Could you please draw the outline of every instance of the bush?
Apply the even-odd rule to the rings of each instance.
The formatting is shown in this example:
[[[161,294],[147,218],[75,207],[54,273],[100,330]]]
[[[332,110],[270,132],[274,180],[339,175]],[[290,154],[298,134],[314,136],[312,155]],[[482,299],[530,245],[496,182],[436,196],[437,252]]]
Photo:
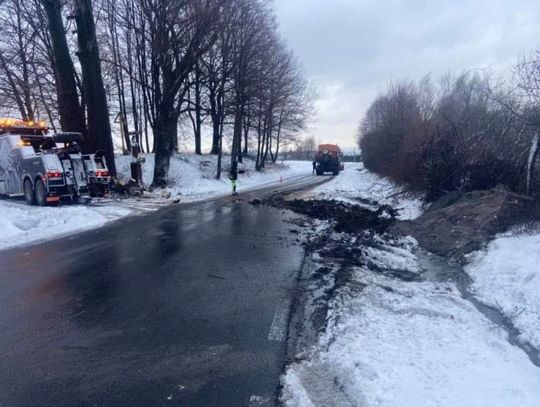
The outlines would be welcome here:
[[[449,191],[469,191],[479,189],[489,189],[501,184],[514,192],[525,192],[526,166],[534,130],[522,115],[506,105],[496,102],[490,93],[491,85],[477,75],[464,74],[455,78],[446,76],[436,89],[426,78],[418,83],[405,82],[390,85],[387,91],[376,99],[370,107],[359,128],[359,142],[366,168],[409,186],[426,192],[428,197],[434,199]],[[533,191],[540,192],[540,181],[533,180]]]

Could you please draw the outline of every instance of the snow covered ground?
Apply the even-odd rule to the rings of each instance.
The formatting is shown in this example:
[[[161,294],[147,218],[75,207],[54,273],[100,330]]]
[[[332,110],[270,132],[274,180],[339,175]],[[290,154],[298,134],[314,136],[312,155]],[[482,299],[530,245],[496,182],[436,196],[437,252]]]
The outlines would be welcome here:
[[[474,281],[471,288],[476,297],[484,303],[498,309],[510,319],[515,327],[521,332],[520,340],[530,343],[534,348],[540,350],[540,232],[510,232],[499,236],[492,241],[486,249],[472,254],[469,258],[470,262],[465,269]]]
[[[351,274],[350,278],[333,257],[325,259],[323,252],[311,254],[316,267],[328,268],[335,273],[344,273],[328,305],[326,325],[314,344],[301,350],[282,378],[282,401],[288,407],[335,406],[415,407],[420,406],[459,407],[540,406],[540,369],[520,347],[513,345],[505,329],[489,319],[459,290],[463,288],[448,278],[448,265],[419,249],[414,239],[374,235],[357,237],[340,234],[324,229],[331,227],[326,223],[316,222],[315,235],[324,235],[324,250],[331,250],[332,245],[352,244],[363,265],[345,267]],[[474,280],[472,288],[480,301],[502,310],[522,332],[522,339],[540,348],[540,234],[514,234],[499,236],[486,250],[474,254],[466,270]],[[405,219],[417,218],[422,212],[421,200],[395,193],[400,190],[387,180],[365,171],[361,164],[346,164],[346,170],[338,177],[304,194],[304,198],[335,199],[372,207],[374,201],[402,208],[401,217]],[[321,304],[316,295],[320,291],[333,292],[328,288],[339,278],[326,275],[324,281],[310,283],[308,304]],[[316,271],[305,279],[311,281],[317,275]],[[314,322],[308,321],[305,326],[311,327]]]
[[[306,198],[329,199],[334,199],[356,204],[372,207],[374,203],[390,205],[399,210],[400,219],[414,219],[418,217],[422,214],[422,200],[417,197],[411,197],[404,193],[400,193],[400,189],[393,183],[387,179],[366,170],[362,163],[345,163],[345,169],[339,176],[335,177],[331,181],[320,186],[306,193],[303,197]]]
[[[223,157],[223,167],[221,180],[215,180],[216,170],[216,156],[199,156],[192,154],[182,154],[172,157],[169,172],[169,181],[170,185],[167,189],[175,197],[179,197],[183,201],[196,201],[231,193],[231,184],[229,180],[227,171],[230,157]],[[309,161],[290,161],[280,164],[267,164],[263,172],[255,172],[253,160],[246,160],[238,167],[245,172],[238,175],[238,188],[239,192],[264,185],[279,182],[281,178],[284,182],[289,177],[302,174],[310,174],[312,167]],[[128,180],[130,175],[129,165],[132,159],[128,156],[117,157],[117,164],[120,179]],[[146,185],[150,185],[152,181],[154,157],[152,154],[145,155],[146,162],[143,166],[143,180]]]
[[[78,205],[57,207],[30,207],[20,200],[1,200],[0,205],[0,249],[3,249],[23,244],[32,243],[100,227],[110,221],[119,219],[130,214],[132,210],[117,205],[93,206]]]
[[[381,273],[384,269],[412,273],[424,273],[411,249],[411,238],[387,243],[366,255],[376,259],[378,272],[366,267],[355,267],[351,282],[336,294],[330,304],[326,329],[314,347],[300,356],[301,360],[289,366],[282,380],[283,386],[282,401],[288,406],[398,406],[403,407],[430,406],[475,407],[540,406],[540,368],[534,365],[522,350],[510,344],[506,339],[506,333],[487,319],[468,301],[463,298],[454,284],[449,282],[407,281]]]
[[[117,202],[111,202],[98,205],[63,205],[59,207],[30,207],[19,199],[0,199],[0,249],[47,240],[103,226],[108,222],[127,216],[157,209],[178,199],[182,202],[191,202],[225,195],[231,192],[230,182],[225,171],[221,180],[214,179],[216,166],[214,157],[182,154],[172,158],[170,172],[170,199],[162,199],[159,191],[155,192],[150,199],[123,199]],[[239,175],[238,188],[240,192],[248,189],[285,181],[290,177],[311,172],[311,163],[306,161],[302,162],[289,162],[285,164],[271,165],[263,172],[254,171],[254,162],[248,159],[244,167],[245,173]],[[129,179],[129,169],[130,157],[121,156],[116,159],[120,179]],[[145,184],[149,185],[152,179],[153,165],[153,155],[147,155],[147,161],[143,167]]]

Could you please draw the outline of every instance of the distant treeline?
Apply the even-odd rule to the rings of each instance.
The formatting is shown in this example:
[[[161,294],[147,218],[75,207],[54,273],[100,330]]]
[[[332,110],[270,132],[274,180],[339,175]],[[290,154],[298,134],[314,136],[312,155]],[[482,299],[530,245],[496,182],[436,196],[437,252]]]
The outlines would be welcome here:
[[[540,178],[536,164],[538,160],[538,131],[540,127],[540,62],[535,56],[518,61],[512,82],[497,81],[485,74],[475,73],[465,73],[458,76],[448,75],[437,83],[433,83],[429,76],[417,81],[401,81],[390,84],[387,89],[374,100],[360,124],[358,135],[358,143],[362,150],[363,160],[367,168],[419,190],[427,191],[430,198],[434,198],[448,191],[486,189],[501,185],[515,192],[540,196]]]
[[[304,160],[313,161],[317,152],[319,144],[323,144],[320,141],[316,140],[314,136],[310,136],[303,139],[297,141],[294,146],[290,146],[289,149],[283,152],[280,157],[285,160]],[[360,162],[362,158],[361,159],[361,154],[345,154],[341,157],[343,162]]]

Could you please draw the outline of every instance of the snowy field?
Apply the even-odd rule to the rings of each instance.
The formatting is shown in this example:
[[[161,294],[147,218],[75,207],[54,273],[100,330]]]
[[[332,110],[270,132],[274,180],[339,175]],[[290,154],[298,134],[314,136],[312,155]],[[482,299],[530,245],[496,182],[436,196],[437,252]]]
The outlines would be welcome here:
[[[531,407],[540,405],[540,369],[532,363],[524,352],[507,341],[506,333],[488,320],[468,301],[463,298],[453,283],[424,281],[411,282],[387,276],[363,267],[356,267],[350,284],[337,294],[331,302],[326,330],[313,348],[300,356],[302,360],[289,366],[282,380],[283,386],[282,400],[286,406],[308,407],[313,406],[362,406],[415,407],[419,406],[456,407],[506,407],[510,406]],[[417,259],[411,250],[411,239],[403,239],[371,252],[366,250],[368,256],[373,258],[380,269],[395,270],[423,274]]]
[[[485,250],[474,253],[469,258],[470,262],[465,269],[473,280],[472,289],[475,296],[482,302],[498,309],[510,319],[515,327],[521,332],[520,339],[529,343],[535,348],[540,350],[540,233],[511,232],[499,236],[491,242]]]
[[[355,204],[359,204],[368,207],[372,207],[374,203],[383,204],[387,204],[399,210],[399,217],[404,220],[418,218],[422,213],[422,200],[416,197],[411,197],[406,194],[400,193],[400,189],[393,183],[387,179],[370,172],[365,169],[362,163],[345,163],[345,170],[331,181],[316,188],[303,195],[304,198],[333,199]]]
[[[155,210],[176,200],[183,202],[190,202],[208,199],[230,194],[231,187],[225,170],[220,181],[215,179],[215,157],[189,155],[185,154],[172,157],[170,173],[170,187],[166,189],[172,193],[170,199],[161,199],[161,190],[154,192],[149,198],[139,199],[127,199],[96,205],[63,205],[59,207],[29,207],[22,199],[0,199],[0,250],[25,244],[38,242],[100,227],[111,221],[117,220],[127,216]],[[292,176],[311,173],[311,162],[289,162],[285,164],[271,165],[263,172],[254,172],[254,162],[248,160],[244,166],[245,173],[239,175],[238,188],[240,192],[256,187],[275,184]],[[129,169],[130,157],[120,156],[117,160],[119,179],[129,179]],[[148,155],[144,170],[144,180],[147,185],[151,184],[153,168],[153,155]]]

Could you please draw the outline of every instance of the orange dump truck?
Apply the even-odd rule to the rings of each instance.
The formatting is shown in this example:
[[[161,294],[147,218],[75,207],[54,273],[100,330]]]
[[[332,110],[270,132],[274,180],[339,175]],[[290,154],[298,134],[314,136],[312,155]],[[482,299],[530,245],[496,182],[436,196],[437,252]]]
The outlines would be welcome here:
[[[343,171],[343,165],[341,161],[342,155],[341,149],[338,145],[330,144],[323,144],[319,145],[317,154],[315,158],[315,168],[317,175],[321,175],[327,172],[330,172],[337,176],[342,169]]]

